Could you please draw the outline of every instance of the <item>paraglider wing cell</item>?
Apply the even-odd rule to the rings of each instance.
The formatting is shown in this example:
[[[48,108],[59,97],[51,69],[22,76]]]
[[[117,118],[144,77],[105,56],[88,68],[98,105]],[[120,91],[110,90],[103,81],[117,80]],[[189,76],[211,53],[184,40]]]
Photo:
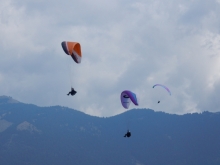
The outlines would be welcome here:
[[[126,109],[128,109],[130,105],[131,101],[129,97],[126,93],[122,93],[121,96],[121,100],[122,106]]]
[[[61,44],[64,51],[67,55],[70,55],[69,52],[67,44],[67,42],[62,42]]]

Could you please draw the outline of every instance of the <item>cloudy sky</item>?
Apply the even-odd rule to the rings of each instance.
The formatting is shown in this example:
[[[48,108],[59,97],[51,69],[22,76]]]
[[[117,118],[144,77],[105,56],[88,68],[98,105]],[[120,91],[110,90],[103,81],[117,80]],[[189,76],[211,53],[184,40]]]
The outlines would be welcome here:
[[[171,0],[167,1],[161,0],[113,0],[109,1],[103,0],[42,0],[34,1],[24,0],[20,1],[14,0],[0,0],[0,95],[10,96],[21,102],[35,104],[39,106],[50,106],[59,105],[72,108],[96,116],[112,116],[125,111],[120,102],[120,95],[123,90],[130,90],[137,94],[139,100],[140,108],[148,108],[169,113],[181,114],[207,111],[220,111],[220,46],[220,0]],[[83,56],[81,64],[77,64],[62,51],[61,41],[75,41],[80,42]],[[172,91],[172,97],[161,88],[151,88],[156,83],[164,84]],[[66,95],[70,90],[72,84],[78,93],[73,97]],[[131,104],[130,108],[138,108]],[[157,104],[158,99],[162,102]]]

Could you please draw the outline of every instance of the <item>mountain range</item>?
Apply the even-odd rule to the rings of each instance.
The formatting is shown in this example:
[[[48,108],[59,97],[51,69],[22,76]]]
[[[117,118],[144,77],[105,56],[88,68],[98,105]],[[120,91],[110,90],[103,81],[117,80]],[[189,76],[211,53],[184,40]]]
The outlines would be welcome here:
[[[41,107],[31,104],[22,103],[7,96],[0,96],[0,164],[3,165],[97,165],[197,165],[220,165],[220,112],[208,112],[179,115],[162,112],[156,112],[150,109],[133,109],[112,117],[100,117],[92,116],[76,110],[61,106]],[[131,132],[131,138],[125,138],[124,136],[128,128]]]

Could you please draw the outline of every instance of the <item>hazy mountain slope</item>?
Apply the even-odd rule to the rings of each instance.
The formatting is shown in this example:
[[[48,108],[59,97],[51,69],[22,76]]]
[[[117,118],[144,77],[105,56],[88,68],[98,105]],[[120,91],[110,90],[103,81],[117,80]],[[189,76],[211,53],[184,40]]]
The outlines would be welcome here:
[[[60,106],[46,107],[39,107],[34,105],[21,103],[9,97],[1,96],[0,99],[0,163],[6,165],[23,165],[28,164],[35,165],[64,165],[74,164],[81,165],[119,165],[123,164],[130,165],[159,165],[163,164],[168,165],[220,165],[220,114],[207,112],[200,114],[172,115],[161,112],[157,112],[147,109],[135,109],[119,115],[107,118],[102,118],[91,116],[75,110]],[[129,124],[132,135],[129,139],[123,137]]]

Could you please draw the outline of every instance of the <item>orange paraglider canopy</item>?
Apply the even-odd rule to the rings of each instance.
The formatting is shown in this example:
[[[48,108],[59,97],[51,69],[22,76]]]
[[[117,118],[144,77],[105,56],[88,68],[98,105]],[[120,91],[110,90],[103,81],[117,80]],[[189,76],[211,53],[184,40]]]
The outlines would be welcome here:
[[[74,42],[64,41],[61,43],[63,49],[66,54],[71,56],[76,63],[81,63],[82,54],[81,53],[81,47],[79,43],[78,42]]]

